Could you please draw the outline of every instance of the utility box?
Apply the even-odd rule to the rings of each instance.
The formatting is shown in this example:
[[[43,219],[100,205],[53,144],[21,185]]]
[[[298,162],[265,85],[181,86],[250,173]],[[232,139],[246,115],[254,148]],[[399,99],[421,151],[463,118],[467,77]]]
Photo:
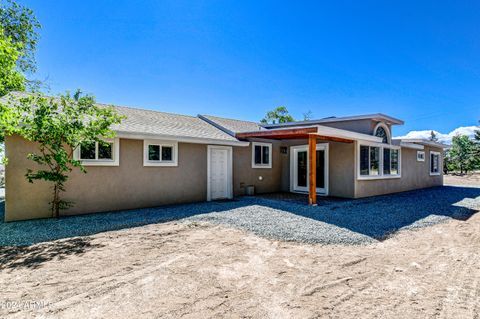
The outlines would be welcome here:
[[[248,185],[247,187],[246,185],[245,191],[247,196],[253,196],[255,193],[255,187],[252,185]]]

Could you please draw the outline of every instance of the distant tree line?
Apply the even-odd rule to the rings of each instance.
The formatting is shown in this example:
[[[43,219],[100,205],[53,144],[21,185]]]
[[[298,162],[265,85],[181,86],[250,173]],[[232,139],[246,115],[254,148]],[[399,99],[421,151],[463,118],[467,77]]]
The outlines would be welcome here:
[[[475,131],[473,139],[466,135],[458,135],[453,138],[451,147],[446,151],[444,161],[444,172],[447,174],[451,172],[456,172],[462,175],[476,170],[480,170],[480,126],[479,129]]]

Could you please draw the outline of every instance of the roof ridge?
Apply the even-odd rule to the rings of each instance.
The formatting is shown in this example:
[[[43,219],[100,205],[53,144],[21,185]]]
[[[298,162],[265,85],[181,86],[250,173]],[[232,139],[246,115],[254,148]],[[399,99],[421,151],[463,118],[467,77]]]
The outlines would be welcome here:
[[[211,117],[220,119],[236,121],[242,122],[246,122],[255,124],[260,125],[261,123],[253,121],[248,120],[244,120],[232,118],[223,117],[219,116],[204,114],[199,114],[199,116],[207,117]]]
[[[105,106],[111,106],[119,108],[124,108],[134,110],[151,112],[156,113],[167,114],[192,118],[197,118],[197,116],[185,114],[171,112],[167,112],[163,111],[149,109],[136,107],[130,106],[119,105],[115,104],[110,104],[97,102],[94,104]]]

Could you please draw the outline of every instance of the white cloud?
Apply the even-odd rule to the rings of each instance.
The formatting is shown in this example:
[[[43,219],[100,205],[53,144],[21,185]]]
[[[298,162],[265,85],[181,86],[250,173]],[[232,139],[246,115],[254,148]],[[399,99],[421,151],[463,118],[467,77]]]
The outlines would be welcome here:
[[[451,144],[452,138],[457,135],[468,135],[471,139],[474,135],[475,130],[479,129],[478,126],[468,126],[466,127],[460,127],[455,129],[447,134],[441,133],[437,131],[433,130],[437,137],[440,142],[448,144]],[[431,130],[423,130],[421,131],[412,131],[403,136],[396,137],[394,138],[403,139],[401,138],[408,139],[429,139],[431,135]]]

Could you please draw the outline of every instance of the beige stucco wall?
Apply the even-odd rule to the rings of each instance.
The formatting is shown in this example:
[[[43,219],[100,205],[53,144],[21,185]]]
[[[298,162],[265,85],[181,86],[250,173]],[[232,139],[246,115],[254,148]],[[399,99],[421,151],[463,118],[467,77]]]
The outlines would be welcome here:
[[[233,182],[234,196],[245,195],[245,186],[254,185],[256,193],[266,193],[277,192],[281,190],[281,180],[282,164],[280,150],[281,143],[277,141],[269,141],[258,139],[253,139],[249,141],[265,142],[272,143],[272,168],[252,168],[252,143],[247,147],[233,147]]]
[[[436,176],[430,176],[430,151],[442,152],[442,150],[437,148],[425,147],[425,156],[426,158],[424,162],[419,162],[416,158],[417,150],[406,148],[402,148],[401,153],[401,178],[391,179],[367,180],[356,180],[355,185],[355,197],[358,198],[398,192],[444,185],[443,184],[443,162],[440,163],[440,175]]]
[[[87,167],[88,174],[83,174],[77,168],[72,172],[66,186],[67,191],[63,194],[64,198],[76,202],[75,207],[63,212],[64,215],[148,207],[185,202],[206,201],[207,187],[207,145],[179,143],[178,167],[143,167],[143,140],[120,139],[120,165],[116,167]],[[12,220],[51,217],[48,203],[51,198],[51,191],[49,185],[41,181],[37,181],[32,184],[27,182],[24,176],[27,168],[34,168],[33,162],[26,158],[27,153],[35,151],[35,145],[15,136],[6,138],[6,149],[9,160],[6,170],[6,209],[5,220]]]
[[[178,167],[143,167],[143,140],[120,139],[120,165],[115,167],[101,166],[86,166],[88,174],[83,174],[77,169],[73,170],[66,185],[66,191],[63,195],[63,199],[75,202],[75,206],[69,210],[63,211],[61,215],[68,215],[149,207],[179,203],[205,201],[207,194],[207,145],[197,144],[179,143]],[[36,151],[36,145],[16,136],[9,136],[5,143],[9,164],[6,170],[6,210],[5,217],[6,221],[50,217],[51,215],[49,204],[51,197],[51,189],[48,183],[36,180],[33,184],[26,182],[25,175],[27,168],[35,169],[35,164],[27,158],[27,154]],[[281,182],[280,142],[273,142],[272,169],[252,168],[252,146],[244,147],[233,147],[233,188],[235,196],[244,195],[246,185],[254,185],[257,193],[280,192]]]

